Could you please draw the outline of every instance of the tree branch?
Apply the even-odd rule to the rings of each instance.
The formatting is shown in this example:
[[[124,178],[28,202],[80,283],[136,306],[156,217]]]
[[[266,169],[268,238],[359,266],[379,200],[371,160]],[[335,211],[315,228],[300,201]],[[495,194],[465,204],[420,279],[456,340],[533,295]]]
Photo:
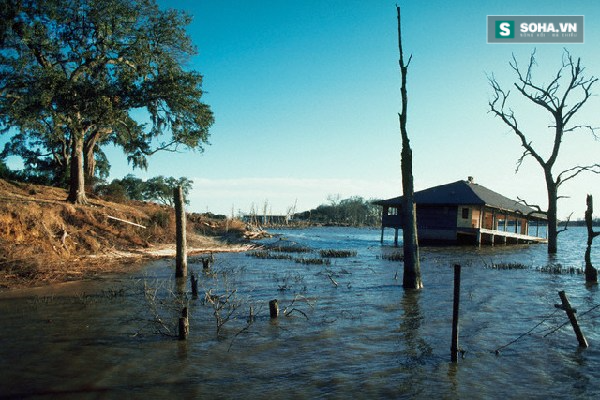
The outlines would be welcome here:
[[[542,210],[540,206],[536,204],[531,204],[527,203],[527,201],[518,197],[517,198],[518,202],[522,204],[535,210],[537,211],[535,212],[545,215],[547,215],[547,211]],[[527,214],[529,215],[533,214],[531,213]]]
[[[600,164],[595,164],[587,166],[577,166],[563,171],[558,174],[557,179],[557,187],[563,184],[564,182],[574,178],[582,172],[589,171],[596,174],[600,174]]]
[[[568,217],[565,223],[565,224],[564,228],[557,230],[557,235],[563,232],[568,230],[568,225],[573,214],[572,212]]]
[[[530,155],[535,158],[538,163],[544,168],[547,162],[538,154],[532,146],[531,142],[527,140],[525,134],[519,129],[517,121],[512,110],[506,111],[504,110],[510,92],[505,92],[500,86],[493,76],[488,79],[494,91],[494,98],[489,101],[490,111],[502,120],[506,125],[510,127],[520,140],[525,152],[518,163],[519,167],[525,156]]]

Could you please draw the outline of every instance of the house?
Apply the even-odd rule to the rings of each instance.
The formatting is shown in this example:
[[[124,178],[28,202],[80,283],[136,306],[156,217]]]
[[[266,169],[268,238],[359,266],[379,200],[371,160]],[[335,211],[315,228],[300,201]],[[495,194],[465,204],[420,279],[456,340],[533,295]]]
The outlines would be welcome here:
[[[545,242],[546,238],[539,237],[540,225],[545,226],[547,220],[545,215],[519,202],[506,197],[474,182],[470,176],[467,181],[461,180],[447,184],[433,187],[413,193],[416,207],[417,232],[419,243],[466,244],[499,244],[534,243]],[[397,246],[398,229],[402,228],[401,210],[403,199],[401,196],[392,199],[376,201],[373,203],[383,207],[381,240],[383,244],[384,228],[392,228],[396,231],[394,241]]]

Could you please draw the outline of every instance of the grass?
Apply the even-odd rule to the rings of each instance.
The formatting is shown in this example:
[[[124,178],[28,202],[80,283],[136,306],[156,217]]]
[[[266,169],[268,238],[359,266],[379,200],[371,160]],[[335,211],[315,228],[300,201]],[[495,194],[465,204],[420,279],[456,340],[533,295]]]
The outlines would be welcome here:
[[[263,247],[267,250],[275,252],[286,253],[305,253],[312,252],[312,249],[307,247],[296,244],[284,245],[280,245],[270,244]]]
[[[280,259],[278,260],[286,259],[290,260],[294,258],[291,255],[287,254],[273,253],[266,250],[255,250],[257,251],[253,251],[246,253],[247,256],[256,258],[261,259]]]
[[[330,265],[331,263],[330,259],[324,258],[305,258],[299,257],[301,258],[296,258],[293,260],[297,263],[299,263],[307,265]]]
[[[560,264],[549,264],[538,269],[538,270],[543,273],[562,275],[563,274],[569,274],[573,275],[575,274],[579,275],[584,274],[584,269],[575,267],[564,267]]]
[[[346,250],[328,249],[324,249],[326,250],[320,250],[320,256],[323,258],[345,258],[354,257],[358,254],[357,253],[356,251]]]
[[[385,260],[394,261],[404,261],[404,256],[402,252],[397,251],[397,252],[390,253],[386,254],[382,254],[380,258]]]
[[[490,267],[491,269],[506,270],[520,270],[529,269],[529,266],[526,265],[521,263],[515,263],[517,262],[513,263],[492,263]]]

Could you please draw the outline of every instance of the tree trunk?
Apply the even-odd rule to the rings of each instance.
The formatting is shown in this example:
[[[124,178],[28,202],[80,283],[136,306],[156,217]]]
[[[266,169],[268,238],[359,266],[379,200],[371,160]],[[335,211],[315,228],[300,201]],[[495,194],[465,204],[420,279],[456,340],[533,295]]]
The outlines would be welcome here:
[[[597,278],[598,274],[597,270],[593,266],[591,260],[591,250],[593,239],[596,236],[600,235],[600,232],[593,232],[593,199],[591,195],[587,195],[586,200],[587,208],[585,214],[585,220],[587,228],[588,237],[587,238],[587,246],[584,258],[585,262],[585,272],[586,282],[597,283]]]
[[[545,175],[546,181],[548,200],[547,216],[548,232],[547,234],[548,238],[548,245],[547,252],[550,254],[557,254],[557,248],[558,225],[557,220],[557,186],[550,171],[546,171]]]
[[[176,225],[176,278],[183,278],[187,277],[187,255],[186,220],[186,215],[184,205],[185,203],[183,193],[182,186],[178,186],[173,190]]]
[[[83,164],[83,149],[84,145],[83,140],[83,132],[79,135],[74,135],[72,142],[70,169],[70,187],[67,201],[77,204],[87,204],[87,200],[85,192],[85,182]]]
[[[97,142],[95,137],[90,137],[84,144],[84,171],[86,183],[89,185],[92,184],[95,177],[95,171],[96,163],[94,155],[94,150]]]
[[[421,279],[419,253],[416,222],[416,208],[414,202],[414,189],[412,167],[412,151],[406,128],[407,112],[407,103],[408,99],[407,95],[406,80],[408,65],[405,65],[403,57],[401,34],[400,6],[397,6],[398,34],[398,40],[400,57],[401,83],[402,110],[399,116],[402,141],[401,166],[403,195],[402,217],[404,265],[403,286],[406,289],[421,289],[423,286]]]

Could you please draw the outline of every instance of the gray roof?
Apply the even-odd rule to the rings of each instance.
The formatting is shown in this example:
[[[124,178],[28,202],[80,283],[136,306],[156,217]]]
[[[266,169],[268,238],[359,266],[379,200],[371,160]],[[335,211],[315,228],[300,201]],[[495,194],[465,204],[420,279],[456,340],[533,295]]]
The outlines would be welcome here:
[[[545,215],[541,214],[532,208],[525,205],[515,200],[510,199],[483,186],[469,181],[460,180],[455,182],[430,188],[415,192],[414,196],[416,205],[483,205],[505,211],[521,213],[539,219],[546,219]],[[402,204],[402,196],[390,199],[377,201],[373,203],[379,205],[398,206]]]

